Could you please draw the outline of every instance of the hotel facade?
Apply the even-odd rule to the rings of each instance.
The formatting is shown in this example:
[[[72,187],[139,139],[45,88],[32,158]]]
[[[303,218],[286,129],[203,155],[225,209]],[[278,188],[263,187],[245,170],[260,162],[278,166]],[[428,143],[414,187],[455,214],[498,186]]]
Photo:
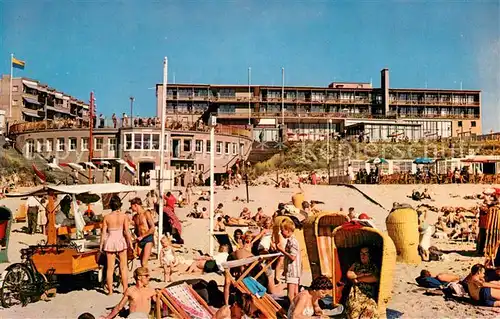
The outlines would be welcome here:
[[[228,125],[253,128],[253,139],[269,141],[278,140],[279,128],[284,121],[284,138],[288,140],[318,140],[325,139],[327,135],[354,137],[364,134],[372,141],[389,140],[395,136],[412,140],[442,138],[481,134],[481,92],[477,90],[407,89],[389,88],[389,69],[383,69],[380,76],[382,84],[377,88],[368,83],[359,83],[335,82],[325,87],[287,86],[283,90],[282,86],[185,84],[167,84],[167,117],[172,121],[189,122],[202,118],[206,122],[210,115],[217,115],[218,122]],[[157,84],[157,113],[160,117],[163,89],[162,84]]]

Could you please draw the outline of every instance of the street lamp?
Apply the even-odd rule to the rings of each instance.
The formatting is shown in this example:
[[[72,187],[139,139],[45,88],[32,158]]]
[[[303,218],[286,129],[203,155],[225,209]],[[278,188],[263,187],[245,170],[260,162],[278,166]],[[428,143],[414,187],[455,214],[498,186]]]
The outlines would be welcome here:
[[[330,130],[332,123],[332,119],[328,119],[327,126],[327,161],[328,179],[328,183],[330,183]]]
[[[211,255],[214,250],[214,240],[213,236],[214,218],[215,205],[214,198],[214,169],[215,163],[214,165],[215,155],[215,129],[217,122],[216,116],[211,115],[208,123],[210,127],[210,215],[209,224],[210,222],[209,229],[209,254]]]
[[[249,98],[248,107],[248,125],[250,128],[251,124],[251,101],[252,97],[251,88],[251,67],[249,67],[248,70],[248,100]]]
[[[135,100],[136,99],[132,96],[128,99],[130,99],[130,124],[132,128],[133,126],[133,104]]]

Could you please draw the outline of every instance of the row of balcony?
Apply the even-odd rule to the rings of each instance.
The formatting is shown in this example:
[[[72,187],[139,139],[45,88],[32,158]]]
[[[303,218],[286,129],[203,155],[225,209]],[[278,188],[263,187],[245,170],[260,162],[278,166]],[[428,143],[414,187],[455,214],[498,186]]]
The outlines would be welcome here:
[[[480,115],[470,114],[435,114],[413,113],[396,114],[390,113],[385,115],[379,114],[373,114],[366,112],[355,113],[343,112],[302,112],[284,111],[284,117],[307,117],[322,118],[320,117],[329,118],[354,118],[377,119],[415,118],[425,118],[448,119],[478,119]],[[276,112],[252,112],[251,115],[254,118],[266,118],[281,117],[283,113],[278,111]],[[248,118],[248,113],[243,112],[239,113],[227,112],[227,113],[218,111],[217,116],[224,118]]]
[[[272,102],[279,103],[277,102],[294,103],[339,104],[382,104],[381,100],[362,98],[343,99],[335,98],[316,99],[310,98],[286,98],[283,100],[279,97],[250,97],[228,96],[195,97],[191,96],[179,96],[175,97],[172,95],[167,95],[167,101],[196,101],[219,102],[252,102],[257,103]],[[434,99],[411,100],[397,99],[391,99],[389,103],[391,105],[452,105],[475,106],[480,106],[480,102],[463,100],[457,101],[445,101]]]

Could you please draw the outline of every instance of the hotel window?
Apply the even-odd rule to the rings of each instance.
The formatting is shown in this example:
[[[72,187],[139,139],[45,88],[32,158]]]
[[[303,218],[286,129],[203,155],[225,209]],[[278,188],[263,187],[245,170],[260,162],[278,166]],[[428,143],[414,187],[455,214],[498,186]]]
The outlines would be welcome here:
[[[81,141],[81,151],[88,151],[89,149],[89,139],[87,138],[82,138]]]
[[[12,88],[12,92],[18,92],[18,86],[13,86]]]
[[[201,172],[204,172],[204,164],[199,164],[198,166],[198,170]]]
[[[227,142],[225,142],[225,154],[230,154],[230,149],[231,143]]]
[[[57,141],[57,151],[65,151],[65,142],[64,138],[58,138]]]
[[[238,154],[238,147],[237,143],[232,143],[233,154],[235,155]]]
[[[72,151],[76,151],[77,147],[77,139],[75,138],[69,138],[69,150]]]
[[[244,145],[245,147],[244,143],[240,143],[240,154],[244,154]]]
[[[132,148],[132,134],[127,134],[123,135],[125,136],[125,150],[131,150]]]
[[[149,134],[143,134],[143,149],[148,150],[151,148],[151,135]]]
[[[159,134],[152,134],[152,149],[155,150],[159,150],[160,141]],[[165,138],[165,142],[166,144],[166,140]]]
[[[471,127],[476,127],[476,121],[471,121]]]
[[[203,140],[196,140],[195,143],[195,150],[198,154],[199,153],[203,152]]]
[[[189,140],[185,139],[184,141],[183,148],[184,152],[191,152],[191,140]]]
[[[458,127],[462,127],[463,125],[462,121],[458,121]]]
[[[216,151],[218,154],[222,154],[222,152],[223,142],[219,141],[216,144]]]
[[[116,151],[116,150],[117,144],[116,146],[117,141],[116,138],[108,138],[108,151]]]
[[[43,139],[38,139],[37,141],[36,148],[36,152],[40,153],[43,152],[43,141],[44,143]]]
[[[103,146],[103,138],[99,137],[101,138],[95,138],[94,141],[94,150],[102,150]]]
[[[53,139],[47,139],[46,142],[46,148],[47,152],[52,152],[53,150]]]
[[[210,153],[211,151],[211,144],[210,140],[207,140],[206,143],[206,149],[205,147],[206,153]]]

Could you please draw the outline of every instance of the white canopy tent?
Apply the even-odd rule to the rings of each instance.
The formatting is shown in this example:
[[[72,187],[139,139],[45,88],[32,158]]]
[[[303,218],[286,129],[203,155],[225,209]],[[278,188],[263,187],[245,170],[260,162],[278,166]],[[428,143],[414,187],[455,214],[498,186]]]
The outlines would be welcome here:
[[[145,191],[148,192],[156,188],[153,186],[136,186],[126,185],[119,183],[109,183],[107,184],[94,184],[72,185],[45,185],[35,188],[30,191],[21,193],[8,193],[7,197],[14,197],[41,196],[45,195],[49,192],[54,192],[55,195],[62,194],[93,194],[124,193]]]

